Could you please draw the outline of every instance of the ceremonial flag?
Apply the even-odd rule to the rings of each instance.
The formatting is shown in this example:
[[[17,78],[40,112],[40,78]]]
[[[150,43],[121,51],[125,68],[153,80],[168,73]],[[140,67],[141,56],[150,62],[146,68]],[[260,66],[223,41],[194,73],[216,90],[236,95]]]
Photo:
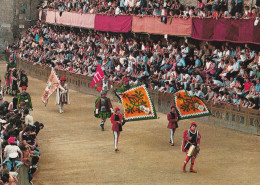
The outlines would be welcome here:
[[[141,84],[141,86],[134,87],[124,92],[120,93],[116,93],[120,100],[124,108],[124,110],[123,114],[125,122],[129,121],[142,120],[151,119],[155,119],[157,118],[156,111],[154,107],[153,103],[145,86]]]
[[[45,107],[48,102],[49,97],[51,96],[58,87],[59,85],[59,79],[53,67],[51,70],[51,73],[48,79],[47,84],[42,96],[42,101],[45,105]]]
[[[94,76],[93,80],[90,86],[90,88],[91,88],[101,80],[102,80],[104,76],[104,72],[102,70],[100,65],[98,65],[96,71],[96,72]]]
[[[183,119],[187,119],[197,117],[199,117],[211,115],[211,113],[207,106],[204,103],[200,98],[196,96],[192,96],[185,90],[180,90],[174,94],[174,101],[178,115],[180,120]]]

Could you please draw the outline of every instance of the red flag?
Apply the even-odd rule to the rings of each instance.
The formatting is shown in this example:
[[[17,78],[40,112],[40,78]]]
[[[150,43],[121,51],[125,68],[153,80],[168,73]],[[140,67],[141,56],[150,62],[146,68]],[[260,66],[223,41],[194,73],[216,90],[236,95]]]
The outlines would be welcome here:
[[[93,80],[90,86],[90,88],[91,88],[101,80],[102,80],[104,76],[104,72],[102,70],[100,65],[98,65],[96,71],[96,72],[94,76]]]

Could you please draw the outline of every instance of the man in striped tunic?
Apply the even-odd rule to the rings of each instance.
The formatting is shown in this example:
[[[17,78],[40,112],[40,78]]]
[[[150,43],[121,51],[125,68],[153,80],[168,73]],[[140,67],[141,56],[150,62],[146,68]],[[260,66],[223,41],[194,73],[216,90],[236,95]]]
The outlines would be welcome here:
[[[66,77],[61,77],[60,80],[60,84],[58,88],[57,87],[56,103],[58,106],[59,104],[59,112],[62,113],[64,112],[63,109],[64,104],[70,104],[70,98],[69,91],[67,83],[65,83],[66,81]]]

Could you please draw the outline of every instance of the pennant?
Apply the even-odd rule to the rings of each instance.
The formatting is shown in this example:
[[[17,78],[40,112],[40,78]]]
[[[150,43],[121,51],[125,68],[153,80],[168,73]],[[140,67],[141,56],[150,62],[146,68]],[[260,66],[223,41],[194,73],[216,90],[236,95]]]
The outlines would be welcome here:
[[[180,90],[174,94],[174,101],[175,105],[178,115],[179,119],[187,119],[197,117],[199,117],[211,115],[211,113],[207,106],[205,104],[199,97],[195,96],[190,96],[190,94],[185,90]]]
[[[96,71],[96,72],[94,76],[93,80],[90,86],[90,88],[91,88],[101,80],[103,79],[104,75],[103,69],[102,71],[100,64],[99,66],[98,64]]]
[[[48,100],[50,97],[55,91],[58,88],[59,84],[59,79],[53,67],[51,70],[51,73],[48,79],[47,84],[42,96],[42,101],[45,105],[46,106],[48,102]]]
[[[144,85],[140,86],[134,87],[124,92],[120,93],[116,93],[120,100],[124,108],[123,117],[124,115],[124,120],[125,122],[130,121],[142,120],[151,119],[155,119],[157,118],[156,111],[154,107],[154,105],[145,86]]]

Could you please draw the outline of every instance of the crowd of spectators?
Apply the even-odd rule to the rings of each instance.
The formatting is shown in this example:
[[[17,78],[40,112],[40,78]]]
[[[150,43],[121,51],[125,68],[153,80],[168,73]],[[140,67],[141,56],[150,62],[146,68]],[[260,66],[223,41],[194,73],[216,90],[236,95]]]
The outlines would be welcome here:
[[[209,0],[205,1],[199,0],[197,2],[197,6],[186,6],[182,4],[179,0],[94,0],[49,0],[42,3],[42,8],[54,9],[60,11],[60,16],[65,11],[70,12],[74,12],[96,14],[121,15],[139,15],[156,16],[160,16],[163,22],[167,23],[167,18],[174,17],[182,17],[187,18],[196,16],[201,17],[212,17],[217,19],[222,18],[259,18],[259,9],[260,5],[258,0],[255,6],[248,5],[244,5],[243,0]]]
[[[37,138],[39,131],[45,126],[41,123],[37,122],[37,121],[33,123],[33,119],[27,108],[22,114],[17,108],[17,98],[13,98],[13,102],[9,103],[7,101],[3,102],[0,106],[0,121],[1,133],[2,157],[3,161],[1,163],[2,165],[0,169],[1,170],[0,181],[0,185],[12,185],[21,184],[21,182],[18,182],[18,175],[17,171],[19,167],[23,165],[28,168],[28,172],[29,180],[31,181],[33,177],[38,171],[37,164],[40,158],[39,148]]]
[[[23,60],[29,61],[36,65],[56,67],[56,69],[69,71],[81,75],[86,75],[93,78],[97,64],[102,64],[102,68],[109,77],[112,82],[120,82],[127,77],[131,79],[130,84],[134,85],[138,83],[146,84],[149,88],[166,93],[173,93],[181,89],[185,89],[198,96],[208,101],[212,101],[216,104],[227,103],[255,109],[259,109],[259,98],[260,86],[259,82],[260,74],[260,51],[253,50],[247,45],[243,48],[238,45],[231,45],[231,43],[226,43],[219,47],[205,45],[201,48],[199,47],[191,48],[187,43],[179,44],[164,40],[155,41],[151,40],[147,41],[136,39],[132,36],[128,37],[127,35],[119,34],[92,32],[88,30],[74,30],[64,27],[49,26],[45,24],[38,23],[30,28],[17,44],[11,46],[7,49],[15,54]]]

